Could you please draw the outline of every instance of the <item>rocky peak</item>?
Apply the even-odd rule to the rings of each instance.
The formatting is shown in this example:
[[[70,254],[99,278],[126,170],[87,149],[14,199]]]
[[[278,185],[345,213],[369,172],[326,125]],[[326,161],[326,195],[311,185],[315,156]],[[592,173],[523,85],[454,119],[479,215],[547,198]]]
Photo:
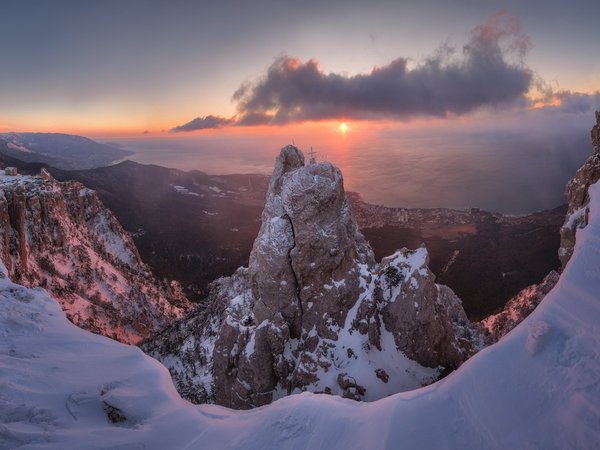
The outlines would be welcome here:
[[[355,399],[371,400],[433,382],[444,368],[455,368],[481,346],[481,334],[466,318],[460,301],[449,288],[435,284],[435,276],[427,268],[428,256],[425,247],[413,251],[404,249],[377,264],[370,247],[360,232],[344,191],[342,174],[337,167],[328,162],[305,165],[303,153],[294,146],[286,146],[277,157],[262,216],[262,225],[253,247],[248,268],[242,268],[229,278],[222,278],[213,284],[205,310],[196,311],[144,345],[145,349],[168,366],[181,393],[197,402],[213,402],[236,408],[247,408],[265,404],[284,395],[304,390],[332,393]]]
[[[178,284],[155,279],[148,268],[141,260],[134,243],[109,210],[104,207],[95,192],[76,182],[58,182],[45,174],[41,176],[0,175],[0,255],[12,280],[30,287],[43,287],[56,298],[69,318],[80,327],[129,343],[135,343],[183,314],[189,305]]]
[[[266,203],[262,217],[262,225],[250,256],[249,273],[253,297],[257,300],[253,310],[258,323],[280,313],[289,325],[292,338],[299,338],[301,330],[315,326],[326,332],[323,328],[322,315],[325,311],[338,326],[343,326],[344,314],[351,306],[346,302],[354,300],[352,292],[358,287],[341,284],[357,261],[373,266],[374,257],[361,234],[351,213],[348,201],[344,194],[343,179],[340,171],[330,163],[304,165],[304,157],[298,149],[292,146],[284,147],[276,161],[266,198]],[[317,307],[313,307],[315,299],[319,299]],[[328,288],[332,282],[336,289]]]

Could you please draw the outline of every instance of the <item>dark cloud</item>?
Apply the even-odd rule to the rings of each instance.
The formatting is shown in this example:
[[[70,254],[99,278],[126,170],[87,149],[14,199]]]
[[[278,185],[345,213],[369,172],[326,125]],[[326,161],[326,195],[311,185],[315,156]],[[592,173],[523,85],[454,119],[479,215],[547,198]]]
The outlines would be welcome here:
[[[351,76],[323,72],[316,60],[303,61],[287,56],[278,57],[259,80],[241,85],[233,96],[239,114],[230,119],[214,116],[199,117],[174,129],[170,132],[189,131],[233,125],[248,126],[266,124],[280,124],[328,119],[391,119],[408,120],[415,117],[438,117],[459,116],[484,107],[499,108],[505,106],[516,106],[522,113],[536,106],[539,116],[582,113],[600,108],[600,93],[584,94],[561,90],[547,83],[528,68],[524,60],[531,46],[530,40],[521,30],[517,19],[505,13],[496,13],[488,22],[473,29],[466,44],[458,51],[447,44],[442,45],[433,55],[415,65],[405,58],[397,58],[386,66],[374,68],[370,73]],[[533,92],[539,97],[532,100]]]
[[[188,132],[196,130],[209,129],[214,129],[233,124],[234,120],[212,115],[208,115],[204,117],[198,117],[182,125],[176,127],[170,130],[171,133],[182,132]]]
[[[316,59],[303,62],[296,58],[283,56],[276,59],[263,78],[254,83],[242,85],[233,96],[238,108],[237,125],[278,124],[301,121],[340,118],[388,118],[409,119],[416,116],[432,116],[441,117],[464,114],[481,107],[490,106],[495,107],[521,101],[532,85],[533,74],[522,61],[530,46],[529,39],[520,30],[518,20],[502,13],[495,15],[484,25],[476,27],[471,33],[461,55],[447,46],[440,48],[436,54],[410,69],[408,59],[399,58],[382,67],[375,67],[370,74],[361,74],[349,77],[333,73],[326,74],[320,69]]]

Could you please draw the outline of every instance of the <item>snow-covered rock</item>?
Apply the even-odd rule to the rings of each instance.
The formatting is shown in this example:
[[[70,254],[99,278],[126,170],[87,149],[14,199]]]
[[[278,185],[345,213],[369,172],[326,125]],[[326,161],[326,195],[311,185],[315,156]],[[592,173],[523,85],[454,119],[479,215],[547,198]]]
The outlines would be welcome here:
[[[559,252],[559,257],[564,268],[570,258],[574,250],[576,229],[585,227],[588,221],[589,207],[588,209],[589,197],[588,191],[589,186],[597,182],[600,178],[600,112],[595,112],[596,122],[591,131],[591,138],[593,151],[591,155],[577,172],[574,178],[567,183],[565,193],[568,203],[567,217],[561,229],[561,242]]]
[[[531,314],[557,282],[560,274],[556,271],[551,271],[544,279],[541,283],[532,285],[522,290],[507,302],[507,305],[499,312],[488,317],[481,321],[484,328],[490,336],[491,342],[495,342],[508,333]]]
[[[216,282],[207,301],[207,309],[193,313],[142,346],[170,368],[180,392],[191,400],[242,408],[264,405],[282,396],[301,391],[324,392],[359,400],[371,400],[432,383],[444,369],[454,369],[482,346],[481,334],[467,319],[460,301],[449,288],[435,284],[435,275],[427,268],[428,256],[425,247],[412,251],[404,249],[377,264],[371,249],[359,230],[344,192],[342,174],[330,163],[304,165],[304,156],[296,147],[286,146],[277,158],[268,191],[260,229],[250,256],[249,267]]]
[[[133,242],[108,209],[104,207],[95,192],[76,182],[58,182],[51,178],[23,175],[12,176],[0,175],[0,256],[11,278],[25,286],[45,288],[58,300],[69,318],[80,327],[129,343],[135,343],[182,315],[189,305],[178,284],[155,279],[146,265],[142,262]]]

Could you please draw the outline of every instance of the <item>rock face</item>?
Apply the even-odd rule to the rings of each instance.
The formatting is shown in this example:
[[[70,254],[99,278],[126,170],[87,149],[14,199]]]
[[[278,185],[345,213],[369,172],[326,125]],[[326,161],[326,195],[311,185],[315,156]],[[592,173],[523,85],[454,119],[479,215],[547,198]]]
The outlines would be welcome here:
[[[564,269],[573,254],[576,240],[576,231],[587,226],[589,210],[588,205],[590,200],[588,192],[589,187],[600,179],[600,112],[595,113],[596,122],[591,131],[591,137],[593,153],[576,173],[574,178],[567,183],[565,194],[568,204],[567,216],[563,225],[560,230],[561,240],[558,256]],[[559,272],[551,271],[541,283],[525,288],[510,300],[502,311],[485,319],[481,323],[488,334],[488,343],[496,342],[514,328],[534,310],[559,280]]]
[[[110,212],[102,204],[94,192],[75,182],[58,183],[49,176],[0,175],[0,256],[13,280],[26,286],[45,288],[56,298],[71,321],[82,328],[111,337],[126,343],[135,343],[182,315],[189,305],[178,284],[156,280],[141,259],[131,239]]]
[[[210,402],[241,409],[263,405],[284,395],[303,390],[336,394],[355,399],[373,400],[403,390],[415,388],[435,380],[444,368],[455,368],[481,347],[481,332],[467,320],[460,301],[449,288],[435,284],[435,275],[427,268],[428,258],[426,249],[400,250],[377,265],[371,249],[359,230],[344,192],[342,174],[331,163],[305,165],[302,153],[294,146],[286,146],[279,154],[269,186],[260,230],[251,254],[248,268],[241,268],[232,276],[214,282],[206,309],[195,311],[142,346],[169,367],[181,394],[195,402]]]
[[[591,131],[591,136],[593,152],[583,165],[576,173],[575,177],[568,182],[565,193],[568,203],[568,208],[567,217],[561,231],[561,243],[559,251],[559,257],[564,268],[572,255],[574,250],[576,230],[579,228],[583,228],[587,225],[589,211],[587,206],[589,202],[588,187],[600,180],[600,112],[595,112],[596,123]]]
[[[492,315],[483,320],[482,324],[488,333],[491,342],[496,342],[514,328],[533,312],[547,294],[557,284],[560,274],[556,271],[551,271],[544,279],[541,283],[532,285],[522,290],[508,302],[501,312]]]

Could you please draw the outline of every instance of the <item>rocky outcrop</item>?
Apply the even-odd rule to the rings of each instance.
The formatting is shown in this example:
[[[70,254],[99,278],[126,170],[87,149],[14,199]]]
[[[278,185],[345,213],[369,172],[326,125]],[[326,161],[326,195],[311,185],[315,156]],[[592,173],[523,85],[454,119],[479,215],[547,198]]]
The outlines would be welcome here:
[[[236,408],[260,406],[284,395],[303,390],[336,394],[355,399],[371,400],[426,384],[436,379],[443,369],[457,367],[482,345],[481,332],[467,320],[460,301],[449,288],[435,284],[435,275],[427,268],[428,258],[426,249],[400,250],[377,265],[371,249],[359,230],[344,192],[342,174],[331,163],[305,165],[302,153],[294,146],[286,146],[279,154],[269,186],[260,230],[253,247],[248,268],[239,269],[232,277],[219,279],[213,286],[205,310],[194,312],[142,347],[168,366],[181,393],[194,401],[212,402]]]
[[[499,313],[491,315],[482,321],[482,325],[489,335],[490,342],[496,342],[513,329],[535,310],[546,295],[557,284],[560,274],[556,271],[551,271],[544,279],[541,283],[532,285],[520,291],[517,295],[510,299],[506,306]]]
[[[596,111],[595,114],[596,123],[593,127],[591,131],[591,137],[592,145],[594,153],[600,153],[600,111]]]
[[[573,254],[575,244],[576,230],[580,228],[584,228],[587,224],[589,211],[588,207],[589,199],[588,190],[589,186],[597,182],[600,177],[600,112],[595,112],[596,123],[591,131],[591,136],[593,153],[576,173],[574,178],[567,183],[565,193],[568,203],[567,217],[564,224],[561,229],[561,242],[559,252],[559,256],[563,269]]]
[[[189,305],[178,284],[155,279],[146,265],[142,262],[132,241],[108,209],[103,206],[95,192],[76,182],[58,182],[49,177],[19,175],[15,176],[0,175],[0,256],[12,279],[28,287],[43,287],[58,300],[69,319],[82,328],[128,343],[135,343],[182,315]]]

